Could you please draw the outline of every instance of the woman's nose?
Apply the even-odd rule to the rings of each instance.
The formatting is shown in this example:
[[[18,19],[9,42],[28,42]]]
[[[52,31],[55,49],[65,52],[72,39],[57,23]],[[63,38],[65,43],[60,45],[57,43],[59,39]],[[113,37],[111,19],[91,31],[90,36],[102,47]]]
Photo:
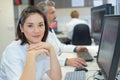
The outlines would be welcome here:
[[[39,32],[39,28],[37,27],[35,27],[34,30],[34,32],[37,32],[35,33]]]

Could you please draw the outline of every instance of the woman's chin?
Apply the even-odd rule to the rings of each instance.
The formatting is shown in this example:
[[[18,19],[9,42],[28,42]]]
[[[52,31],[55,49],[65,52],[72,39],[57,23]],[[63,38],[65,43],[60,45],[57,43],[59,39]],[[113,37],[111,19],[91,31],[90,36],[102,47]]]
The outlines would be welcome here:
[[[33,41],[29,43],[31,44],[36,44],[41,42],[41,40],[37,41]]]

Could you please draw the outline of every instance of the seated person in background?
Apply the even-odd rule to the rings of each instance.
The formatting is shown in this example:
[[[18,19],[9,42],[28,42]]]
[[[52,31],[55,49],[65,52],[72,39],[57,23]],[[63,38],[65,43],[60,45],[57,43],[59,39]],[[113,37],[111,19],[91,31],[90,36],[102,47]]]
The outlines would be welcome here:
[[[71,22],[70,20],[66,25],[66,27],[67,35],[70,40],[72,40],[73,30],[75,26],[75,25],[80,24],[87,24],[88,26],[87,22],[83,21],[85,20],[79,19],[79,14],[77,10],[73,10],[70,15],[72,19],[71,18]]]
[[[70,52],[76,52],[83,51],[87,51],[87,48],[83,46],[79,46],[69,45],[62,44],[58,39],[54,32],[51,28],[49,28],[49,33],[48,32],[47,42],[51,43],[53,45],[56,52],[58,56],[59,61],[61,66],[69,66],[80,67],[84,67],[82,66],[87,64],[86,63],[84,59],[78,57],[72,58],[64,58],[60,57],[61,53]],[[56,18],[56,14],[55,3],[52,1],[46,0],[48,1],[43,1],[37,4],[36,6],[46,15],[49,25],[49,27],[51,26],[50,25],[54,22]]]
[[[28,7],[23,10],[18,21],[16,35],[16,41],[14,41],[8,46],[7,47],[4,52],[2,58],[2,63],[1,61],[2,68],[4,68],[3,72],[4,70],[5,75],[2,76],[6,76],[6,79],[2,79],[5,80],[41,80],[42,76],[46,73],[47,73],[51,80],[61,80],[61,71],[60,66],[58,61],[53,47],[50,43],[46,42],[46,40],[48,33],[48,25],[47,20],[44,14],[37,8],[30,6],[32,7]]]

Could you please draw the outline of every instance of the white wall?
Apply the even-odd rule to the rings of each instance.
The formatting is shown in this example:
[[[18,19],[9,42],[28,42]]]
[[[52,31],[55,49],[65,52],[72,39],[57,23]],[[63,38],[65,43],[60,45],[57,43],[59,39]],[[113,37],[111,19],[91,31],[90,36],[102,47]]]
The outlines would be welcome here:
[[[0,62],[1,60],[1,56],[3,52],[3,51],[8,44],[13,40],[15,39],[15,32],[14,28],[15,30],[14,21],[14,13],[13,0],[0,0]]]

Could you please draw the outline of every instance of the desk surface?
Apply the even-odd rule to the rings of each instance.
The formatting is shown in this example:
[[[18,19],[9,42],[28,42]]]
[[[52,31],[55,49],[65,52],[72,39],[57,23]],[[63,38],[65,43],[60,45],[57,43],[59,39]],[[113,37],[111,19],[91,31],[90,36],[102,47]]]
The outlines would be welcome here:
[[[99,71],[99,68],[96,61],[96,58],[93,58],[95,59],[91,62],[87,62],[87,67],[86,67],[88,70],[88,72],[86,72],[86,79],[90,80],[93,80],[93,77],[92,77],[95,73],[98,69]],[[62,80],[64,80],[66,73],[69,72],[74,71],[75,67],[66,66],[61,68],[62,70]],[[97,55],[98,50],[98,46],[86,46],[93,57]],[[75,57],[76,57],[76,54],[74,53],[63,53],[61,56],[70,58]],[[88,78],[89,78],[90,79],[88,79]]]
[[[67,38],[67,34],[64,32],[61,34],[56,34],[57,38]]]
[[[88,70],[88,72],[86,72],[86,80],[90,80],[94,80],[92,76],[96,73],[97,70],[99,70],[99,68],[96,61],[96,58],[93,58],[95,59],[91,62],[87,62],[87,67],[86,67]],[[62,80],[64,80],[65,76],[67,72],[73,72],[75,68],[76,67],[65,66],[63,67],[61,67],[62,75]],[[98,50],[98,46],[86,46],[93,57],[97,55]],[[70,58],[78,56],[74,53],[64,53],[60,56],[63,57],[65,57]],[[46,74],[42,80],[49,80],[51,79],[48,79],[47,75]],[[90,79],[88,79],[88,78],[89,78]]]

